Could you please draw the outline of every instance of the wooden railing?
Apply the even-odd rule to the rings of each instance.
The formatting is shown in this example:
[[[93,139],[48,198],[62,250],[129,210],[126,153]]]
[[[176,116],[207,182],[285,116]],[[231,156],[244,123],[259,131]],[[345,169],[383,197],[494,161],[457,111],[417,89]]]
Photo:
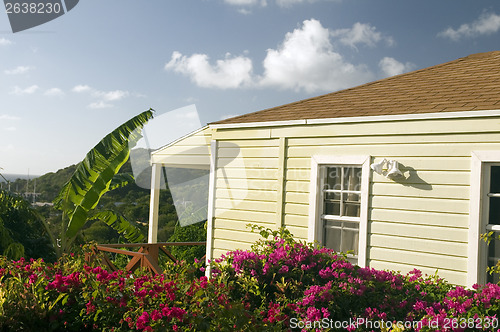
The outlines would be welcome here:
[[[164,242],[160,243],[142,243],[120,244],[101,244],[93,247],[91,253],[86,254],[86,260],[89,261],[100,259],[101,263],[103,264],[112,271],[119,270],[112,262],[107,253],[123,254],[132,257],[131,259],[125,268],[128,271],[133,271],[138,268],[142,268],[157,274],[161,274],[162,270],[159,266],[159,253],[162,252],[173,262],[177,262],[177,260],[166,247],[177,246],[187,246],[206,245],[206,242]],[[119,248],[135,248],[139,247],[139,251],[132,251],[121,249]]]

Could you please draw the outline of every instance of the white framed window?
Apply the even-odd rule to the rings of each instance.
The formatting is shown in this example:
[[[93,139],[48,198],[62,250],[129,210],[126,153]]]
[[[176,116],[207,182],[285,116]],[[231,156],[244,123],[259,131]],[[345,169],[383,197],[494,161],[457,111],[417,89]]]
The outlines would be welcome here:
[[[369,166],[370,156],[312,156],[311,161],[311,170],[309,224],[309,236],[308,240],[340,252],[349,252],[348,257],[349,261],[364,267],[366,263],[368,196],[369,178],[370,170]]]
[[[498,282],[498,276],[487,273],[485,268],[495,265],[500,258],[500,241],[497,239],[500,234],[500,151],[473,151],[471,158],[470,217],[468,261],[468,275],[467,286],[471,287],[474,283]],[[481,239],[481,235],[491,231],[493,234],[493,238],[489,245]]]

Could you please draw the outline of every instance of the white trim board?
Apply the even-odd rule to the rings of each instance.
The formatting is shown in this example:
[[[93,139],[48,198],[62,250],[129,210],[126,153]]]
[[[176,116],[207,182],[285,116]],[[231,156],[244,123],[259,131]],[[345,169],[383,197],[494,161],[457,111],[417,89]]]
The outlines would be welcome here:
[[[264,127],[287,126],[314,124],[326,124],[349,123],[376,122],[424,120],[433,119],[473,118],[478,117],[493,117],[500,116],[500,110],[485,110],[481,111],[470,111],[448,112],[421,113],[415,114],[378,115],[374,116],[342,117],[336,118],[314,119],[295,120],[275,121],[239,123],[219,124],[209,124],[209,127],[216,129],[247,128],[250,127]]]

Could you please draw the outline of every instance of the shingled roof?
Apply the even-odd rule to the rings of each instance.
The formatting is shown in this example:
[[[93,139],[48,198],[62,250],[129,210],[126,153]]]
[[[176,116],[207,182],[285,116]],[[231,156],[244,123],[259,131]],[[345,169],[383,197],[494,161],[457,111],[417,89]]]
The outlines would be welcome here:
[[[500,110],[500,50],[492,52],[475,54],[442,64],[372,82],[359,86],[300,101],[219,121],[211,124],[230,124],[277,121],[298,120],[387,115],[447,112],[485,110]]]

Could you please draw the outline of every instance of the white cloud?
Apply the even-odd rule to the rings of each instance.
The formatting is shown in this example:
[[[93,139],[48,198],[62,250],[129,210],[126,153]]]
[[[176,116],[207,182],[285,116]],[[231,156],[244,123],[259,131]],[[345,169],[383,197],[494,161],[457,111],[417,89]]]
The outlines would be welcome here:
[[[4,73],[8,75],[14,75],[23,74],[27,72],[32,69],[31,67],[27,66],[19,66],[17,67],[9,70],[5,70]]]
[[[1,114],[0,116],[0,120],[20,120],[21,118],[19,117],[6,114]]]
[[[330,31],[322,26],[319,21],[312,19],[303,22],[303,26],[287,34],[281,46],[277,50],[269,49],[263,64],[265,69],[264,75],[260,83],[265,86],[274,86],[298,90],[302,89],[310,93],[317,91],[331,91],[349,87],[369,81],[373,78],[373,74],[363,65],[354,65],[344,60],[341,54],[334,52],[330,39]]]
[[[13,95],[17,95],[19,96],[23,95],[27,95],[35,93],[39,88],[37,85],[33,85],[22,90],[20,87],[16,86],[13,89],[9,94]]]
[[[408,62],[404,64],[391,57],[384,57],[379,63],[379,67],[382,71],[385,77],[397,75],[416,69],[416,65],[412,63]]]
[[[106,103],[103,101],[98,101],[100,102],[95,102],[91,103],[88,107],[94,109],[98,109],[109,108],[114,107],[114,105]]]
[[[91,89],[91,87],[87,85],[79,85],[75,86],[72,90],[74,92],[80,93],[83,92],[90,91]]]
[[[9,40],[5,38],[0,38],[0,46],[4,46],[12,44],[13,43]]]
[[[5,146],[0,146],[0,151],[5,152],[11,151],[15,150],[15,149],[14,145],[10,144],[9,144]]]
[[[462,24],[458,29],[454,29],[450,27],[438,33],[438,37],[448,38],[454,41],[458,41],[462,38],[469,37],[479,37],[477,36],[492,34],[498,32],[500,29],[500,15],[496,15],[495,13],[484,13],[476,20],[471,23]]]
[[[344,44],[356,48],[356,44],[364,44],[368,46],[374,47],[378,42],[385,41],[388,46],[392,46],[394,42],[393,38],[389,36],[385,36],[381,33],[377,31],[375,27],[371,26],[370,24],[366,24],[357,22],[349,29],[340,29],[332,31],[331,33],[333,37],[340,37],[339,41]]]
[[[224,60],[217,60],[215,65],[210,65],[208,55],[204,54],[194,54],[190,56],[185,56],[178,52],[173,52],[171,59],[165,66],[165,70],[172,70],[190,77],[193,82],[202,87],[210,87],[223,89],[236,88],[250,84],[252,80],[252,62],[249,58],[241,56],[234,57],[227,53]]]
[[[115,101],[120,100],[129,95],[128,91],[119,90],[116,90],[112,91],[107,91],[109,92],[101,91],[94,91],[92,94],[97,97],[101,98],[107,101]]]
[[[274,87],[308,92],[331,91],[347,88],[367,82],[375,78],[375,74],[364,64],[355,64],[348,61],[338,52],[334,50],[333,41],[336,37],[343,43],[349,44],[353,47],[360,44],[371,45],[384,42],[391,46],[393,39],[383,35],[373,27],[367,24],[356,23],[349,29],[332,31],[322,26],[318,19],[305,20],[301,26],[286,34],[282,43],[274,49],[268,49],[262,64],[265,71],[260,75],[253,74],[253,62],[248,56],[232,56],[228,53],[225,58],[211,63],[207,54],[184,55],[177,51],[173,53],[169,62],[165,64],[165,69],[179,73],[190,78],[192,82],[201,87],[227,89],[233,88],[264,87]],[[413,68],[411,63],[402,64],[390,58],[381,61],[379,65],[385,75],[404,72]]]
[[[225,2],[231,5],[244,6],[260,5],[265,6],[267,5],[267,1],[265,0],[225,0]]]
[[[10,126],[12,127],[7,127],[3,129],[6,131],[15,131],[18,129],[16,127]]]
[[[78,85],[73,87],[72,91],[78,93],[89,93],[91,97],[99,100],[88,105],[89,108],[96,109],[100,109],[114,107],[114,105],[107,102],[118,101],[130,95],[128,91],[121,90],[105,91],[98,90],[91,87],[87,85]],[[134,94],[135,96],[139,97],[143,96],[138,94]]]
[[[54,97],[60,97],[64,95],[64,93],[61,89],[57,88],[53,88],[46,90],[44,93],[45,96]]]

